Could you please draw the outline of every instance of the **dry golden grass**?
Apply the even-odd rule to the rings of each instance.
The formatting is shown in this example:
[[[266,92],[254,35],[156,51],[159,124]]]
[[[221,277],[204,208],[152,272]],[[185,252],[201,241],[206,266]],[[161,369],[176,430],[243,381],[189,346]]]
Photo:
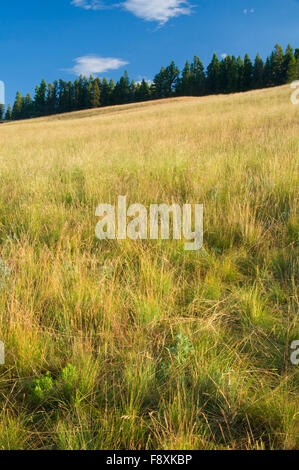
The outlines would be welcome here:
[[[6,365],[0,367],[0,397],[1,402],[0,449],[291,449],[298,448],[298,367],[290,363],[290,342],[299,338],[298,321],[298,206],[299,106],[291,105],[288,86],[236,95],[199,98],[186,98],[88,111],[3,125],[0,130],[0,335],[6,346]],[[185,252],[181,241],[98,241],[95,236],[95,208],[100,203],[116,204],[118,195],[128,195],[128,203],[203,203],[205,214],[205,246],[200,252]]]

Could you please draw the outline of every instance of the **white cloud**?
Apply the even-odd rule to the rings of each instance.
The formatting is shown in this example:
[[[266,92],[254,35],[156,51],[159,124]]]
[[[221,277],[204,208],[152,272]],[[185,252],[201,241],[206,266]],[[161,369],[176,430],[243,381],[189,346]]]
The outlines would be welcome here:
[[[120,7],[133,14],[137,17],[149,21],[156,21],[164,25],[169,19],[182,15],[190,15],[193,7],[190,4],[188,0],[123,0],[119,3],[116,3],[108,6],[107,2],[100,0],[72,0],[71,4],[77,7],[80,7],[87,10],[97,10],[114,7]]]
[[[88,55],[79,57],[74,60],[75,64],[72,69],[67,69],[68,72],[71,72],[77,75],[84,75],[88,76],[91,74],[95,74],[104,73],[110,70],[115,70],[128,64],[128,62],[120,59],[114,58],[105,58],[94,55]]]
[[[72,0],[71,3],[72,5],[88,10],[96,10],[108,8],[107,7],[101,0]]]
[[[139,75],[137,82],[136,80],[136,84],[140,84],[141,86],[143,79],[150,87],[153,83],[153,81],[149,79],[145,78],[141,78]]]
[[[188,1],[176,0],[131,0],[125,0],[123,3],[123,7],[128,11],[132,13],[137,17],[141,18],[147,21],[157,21],[161,24],[166,23],[170,19],[177,16],[182,15],[187,15],[191,13],[191,6]]]
[[[225,53],[224,53],[222,54],[221,55],[222,59],[224,59],[229,55]]]
[[[250,14],[256,13],[254,12],[256,11],[252,8],[250,9],[244,9],[243,12],[245,15]]]

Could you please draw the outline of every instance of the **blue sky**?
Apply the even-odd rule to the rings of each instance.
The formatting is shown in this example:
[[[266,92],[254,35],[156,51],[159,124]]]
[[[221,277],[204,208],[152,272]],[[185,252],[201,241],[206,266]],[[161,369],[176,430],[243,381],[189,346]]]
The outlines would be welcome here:
[[[206,66],[215,52],[220,56],[224,54],[244,55],[247,51],[253,58],[258,50],[264,58],[268,55],[277,41],[284,47],[290,42],[294,47],[299,47],[299,0],[114,0],[2,0],[0,4],[0,79],[6,84],[6,102],[12,102],[17,91],[34,94],[34,86],[44,78],[48,82],[60,78],[71,81],[81,72],[116,79],[127,69],[131,78],[138,80],[142,78],[152,79],[162,65],[168,65],[172,59],[181,67],[197,53]]]

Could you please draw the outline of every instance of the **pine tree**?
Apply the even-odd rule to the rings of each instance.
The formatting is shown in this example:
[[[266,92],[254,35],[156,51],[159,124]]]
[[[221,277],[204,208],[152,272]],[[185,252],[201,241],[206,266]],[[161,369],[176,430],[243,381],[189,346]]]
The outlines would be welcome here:
[[[5,121],[11,121],[12,119],[12,109],[10,104],[9,104],[6,111],[5,116]]]
[[[180,72],[173,60],[170,65],[166,68],[162,67],[159,73],[154,77],[155,94],[156,98],[167,98],[174,95],[179,82],[178,80],[179,78]]]
[[[141,86],[141,82],[137,82],[136,84],[135,97],[135,102],[140,102],[145,100],[142,99]]]
[[[135,80],[132,80],[132,81],[129,88],[129,102],[132,103],[136,101],[136,84]]]
[[[250,58],[248,54],[246,54],[244,60],[244,70],[243,87],[243,91],[247,91],[251,89],[252,89],[253,79],[253,66]]]
[[[23,103],[23,99],[20,92],[17,92],[15,101],[13,106],[12,113],[12,118],[13,120],[17,120],[22,119]]]
[[[240,83],[239,84],[240,65],[241,67],[241,73],[243,69],[240,62],[235,56],[232,56],[229,69],[228,83],[229,85],[229,92],[233,92],[234,93],[239,91],[239,87]]]
[[[259,89],[263,88],[264,84],[264,63],[259,54],[258,53],[255,59],[253,70],[253,88],[255,89]]]
[[[54,87],[50,82],[48,85],[46,101],[46,106],[47,114],[50,115],[55,114],[57,109],[57,82],[55,83],[54,81]]]
[[[284,62],[283,79],[284,83],[290,83],[296,79],[297,71],[297,64],[293,49],[289,44],[287,47],[284,57]]]
[[[58,86],[58,112],[60,113],[64,113],[68,111],[69,101],[68,90],[68,86],[66,82],[60,78]]]
[[[86,76],[83,76],[82,87],[82,109],[88,109],[90,106],[90,91],[92,88],[92,86],[90,86],[90,80],[88,80]]]
[[[208,65],[207,70],[207,92],[210,94],[215,94],[219,93],[220,89],[220,63],[216,54],[214,54],[211,63]]]
[[[109,106],[111,103],[111,92],[109,84],[107,79],[105,77],[102,81],[100,90],[102,106]]]
[[[73,89],[74,97],[74,110],[78,110],[79,108],[80,91],[79,88],[79,81],[77,78],[74,82],[74,91]]]
[[[0,121],[2,121],[4,116],[5,108],[4,104],[0,104]]]
[[[28,93],[24,99],[23,97],[22,112],[22,118],[27,119],[33,118],[34,114],[33,101],[30,94]]]
[[[139,90],[139,97],[138,101],[146,101],[150,99],[151,97],[151,93],[150,89],[149,84],[145,79],[143,79],[140,85]],[[136,94],[138,97],[138,92]]]
[[[101,103],[100,86],[100,81],[99,79],[95,79],[93,83],[92,102],[92,107],[95,108],[100,107]]]
[[[190,82],[190,89],[191,95],[196,96],[201,96],[205,94],[206,88],[206,78],[204,70],[204,67],[198,56],[194,56],[193,62],[192,62],[191,66],[189,84]]]
[[[299,59],[297,62],[294,55],[292,57],[288,63],[288,66],[286,72],[286,83],[290,83],[298,79],[299,79]]]
[[[114,100],[114,104],[124,104],[129,103],[130,99],[130,83],[127,70],[126,72],[125,70],[124,76],[122,76],[116,85],[113,94]]]
[[[275,84],[273,82],[272,69],[271,58],[267,57],[264,69],[264,75],[263,77],[264,87],[271,87]]]
[[[37,86],[35,92],[34,105],[35,111],[35,115],[37,116],[41,116],[45,115],[46,111],[46,99],[47,85],[44,79],[41,82],[40,86]]]
[[[167,83],[166,71],[165,67],[161,67],[160,71],[154,78],[154,82],[155,98],[165,98],[166,96],[166,88],[167,86],[166,81]]]
[[[191,72],[190,65],[189,61],[187,61],[184,68],[182,72],[182,76],[178,83],[177,90],[177,94],[183,96],[189,96],[192,94],[191,87]]]
[[[53,84],[53,108],[55,111],[56,114],[58,111],[58,101],[59,85],[57,80],[55,80]]]
[[[93,106],[93,87],[94,89],[93,79],[91,76],[88,83],[88,102],[86,107],[84,108],[92,108]]]
[[[170,65],[166,68],[166,88],[165,92],[167,97],[174,95],[180,73],[180,71],[177,66],[176,66],[174,61],[172,61]]]
[[[67,107],[69,113],[69,111],[73,111],[76,109],[75,96],[75,89],[74,85],[72,81],[69,81],[67,85],[68,102]]]
[[[89,82],[85,76],[80,75],[79,79],[78,88],[78,92],[79,90],[78,96],[77,109],[88,109],[89,106],[90,108],[89,88]]]
[[[230,56],[226,56],[220,63],[219,72],[219,91],[222,93],[228,93],[231,91],[229,87],[229,77],[231,62],[231,58]]]
[[[113,79],[110,79],[109,84],[109,93],[110,101],[110,105],[113,105],[114,103],[114,97],[115,87],[116,87]]]
[[[243,60],[239,55],[237,59],[238,77],[238,82],[237,91],[240,92],[242,91],[242,87],[244,79],[244,62]]]
[[[276,45],[273,52],[272,52],[270,60],[271,64],[271,68],[272,82],[274,86],[278,86],[284,84],[285,82],[285,62],[284,53],[282,47],[278,44],[276,44]]]

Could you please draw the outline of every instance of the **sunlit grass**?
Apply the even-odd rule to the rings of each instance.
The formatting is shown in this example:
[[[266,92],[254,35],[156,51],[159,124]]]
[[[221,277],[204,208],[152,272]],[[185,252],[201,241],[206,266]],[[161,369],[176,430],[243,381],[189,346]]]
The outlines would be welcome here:
[[[0,130],[0,337],[6,348],[6,366],[0,366],[0,398],[2,411],[0,429],[0,449],[293,449],[299,446],[298,389],[298,368],[290,363],[290,341],[299,339],[298,316],[298,260],[299,106],[291,105],[288,86],[230,96],[179,99],[76,113],[3,125]],[[101,203],[116,204],[118,195],[127,195],[129,203],[203,203],[205,216],[204,248],[197,252],[186,252],[182,241],[98,241],[95,236],[95,207]]]

